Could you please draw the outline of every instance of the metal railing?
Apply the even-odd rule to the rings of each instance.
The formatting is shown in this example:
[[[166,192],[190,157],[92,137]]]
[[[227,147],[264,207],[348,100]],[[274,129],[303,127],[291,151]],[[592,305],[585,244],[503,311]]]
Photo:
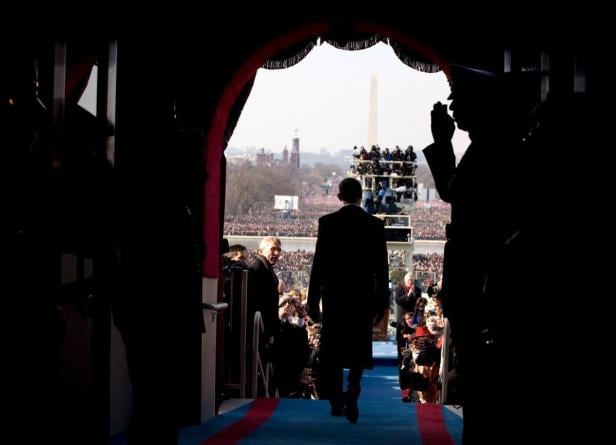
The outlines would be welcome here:
[[[253,350],[251,371],[252,383],[251,390],[252,388],[252,399],[257,398],[257,389],[258,377],[261,376],[261,382],[264,388],[266,398],[270,398],[269,389],[269,385],[270,377],[273,372],[273,368],[271,362],[266,362],[265,368],[264,370],[263,361],[259,350],[260,336],[265,331],[261,314],[258,310],[254,317],[253,329],[252,346]]]
[[[246,398],[249,378],[251,384],[250,388],[252,398],[257,398],[259,377],[261,378],[261,383],[265,389],[265,397],[269,399],[269,384],[273,371],[273,365],[269,362],[264,362],[259,351],[261,336],[264,331],[264,326],[261,313],[257,311],[254,316],[252,330],[252,358],[249,370],[247,366],[248,347],[247,342],[248,325],[247,302],[248,280],[248,270],[242,271],[240,301],[239,352],[239,383],[229,382],[225,383],[225,388],[239,390],[239,398]],[[238,327],[233,325],[233,314],[238,303],[235,286],[232,285],[230,289],[229,302],[229,316],[230,327],[232,331]]]
[[[230,287],[228,299],[228,318],[229,330],[232,336],[239,335],[239,350],[232,353],[238,353],[239,378],[239,382],[226,381],[224,385],[226,389],[239,390],[239,398],[246,398],[247,375],[246,370],[246,361],[247,349],[246,345],[247,319],[246,311],[247,299],[247,281],[248,271],[242,271],[240,297],[239,304],[237,298],[236,287],[232,276],[232,283]],[[239,326],[234,325],[236,306],[239,305],[241,311],[240,316]],[[231,338],[225,338],[224,341],[231,341]],[[239,328],[239,334],[235,331]]]

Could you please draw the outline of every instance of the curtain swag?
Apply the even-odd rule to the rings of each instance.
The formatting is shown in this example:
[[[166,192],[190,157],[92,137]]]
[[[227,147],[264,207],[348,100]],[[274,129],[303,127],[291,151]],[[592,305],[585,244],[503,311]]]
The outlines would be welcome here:
[[[371,47],[384,40],[381,36],[373,35],[366,38],[355,40],[347,40],[339,38],[334,38],[324,37],[324,41],[325,41],[336,48],[344,50],[354,51],[366,49]]]
[[[409,51],[407,47],[403,47],[403,46],[395,42],[391,41],[390,44],[396,55],[403,63],[412,68],[419,71],[429,73],[433,73],[438,72],[442,69],[436,64],[434,64],[427,61],[422,57],[416,54]]]
[[[384,42],[390,45],[399,59],[405,64],[411,68],[422,72],[433,73],[440,71],[442,69],[436,64],[432,63],[424,57],[414,52],[407,47],[378,34],[371,35],[350,31],[339,27],[325,35],[319,40],[315,37],[300,42],[280,52],[265,62],[262,67],[263,68],[272,70],[289,68],[297,64],[305,58],[317,44],[328,43],[336,48],[343,50],[354,51],[370,48],[380,42]]]
[[[284,69],[295,65],[305,58],[316,45],[316,37],[307,42],[302,42],[301,44],[295,45],[287,50],[266,61],[262,68],[269,69]]]

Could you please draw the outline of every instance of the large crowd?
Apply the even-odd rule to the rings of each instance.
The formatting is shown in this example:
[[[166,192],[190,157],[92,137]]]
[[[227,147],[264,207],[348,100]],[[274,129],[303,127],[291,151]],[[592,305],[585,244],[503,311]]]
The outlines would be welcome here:
[[[318,218],[339,208],[339,202],[325,199],[301,199],[299,210],[276,210],[270,207],[254,209],[247,215],[226,215],[224,222],[224,234],[232,236],[266,236],[270,235],[296,237],[316,237],[318,226]],[[449,206],[441,201],[430,201],[429,203],[418,201],[412,216],[413,237],[417,240],[445,240],[445,225],[449,222],[450,214]]]
[[[273,363],[273,381],[265,380],[259,387],[267,394],[277,394],[282,397],[318,399],[320,390],[320,323],[314,321],[308,316],[306,308],[310,271],[315,253],[304,250],[284,251],[279,238],[265,237],[276,241],[275,256],[263,256],[267,251],[262,240],[258,251],[251,251],[240,245],[230,246],[224,262],[225,284],[225,298],[233,308],[237,306],[240,282],[238,273],[248,269],[253,281],[248,281],[249,286],[254,286],[253,299],[264,291],[256,271],[265,259],[274,258],[271,266],[276,274],[273,281],[278,295],[277,321],[273,322],[275,327],[271,341],[264,343],[263,352]],[[398,305],[395,313],[397,322],[391,325],[395,330],[400,373],[399,379],[403,402],[437,403],[440,360],[444,319],[436,293],[439,286],[434,286],[441,274],[442,256],[437,254],[425,255],[417,254],[411,259],[416,271],[405,273],[402,280],[392,280],[390,305]],[[229,356],[234,357],[238,347],[238,329],[227,323],[225,327],[226,331]],[[403,267],[409,264],[408,252],[401,250],[389,250],[389,262],[392,267]],[[225,378],[230,381],[237,363],[229,358],[225,364]],[[422,282],[422,274],[428,277]],[[232,285],[237,288],[231,293]]]
[[[412,263],[409,263],[408,253],[403,250],[389,250],[389,264],[391,268],[411,269],[410,265],[412,264],[413,275],[424,291],[432,284],[437,282],[442,275],[443,255],[435,253],[427,255],[423,254],[412,254]],[[285,251],[283,245],[283,250],[277,263],[274,267],[277,276],[287,289],[302,289],[308,287],[308,281],[314,256],[314,252],[303,250],[289,251]],[[250,263],[256,255],[256,251],[247,249],[247,263]]]

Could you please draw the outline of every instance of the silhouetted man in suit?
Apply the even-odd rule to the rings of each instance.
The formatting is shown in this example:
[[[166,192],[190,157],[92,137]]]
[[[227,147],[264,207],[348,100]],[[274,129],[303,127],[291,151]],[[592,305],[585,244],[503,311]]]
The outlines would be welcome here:
[[[321,397],[330,401],[333,416],[344,414],[351,423],[357,422],[359,413],[357,401],[361,389],[360,382],[364,369],[371,369],[373,364],[372,353],[372,326],[383,318],[385,309],[389,306],[388,283],[388,260],[383,221],[365,212],[360,206],[362,194],[361,184],[353,178],[345,178],[340,182],[338,197],[344,204],[342,208],[319,219],[318,235],[310,281],[308,300],[308,313],[314,321],[322,320],[321,343]],[[347,391],[343,392],[343,368],[349,368]],[[322,317],[318,307],[322,301]]]

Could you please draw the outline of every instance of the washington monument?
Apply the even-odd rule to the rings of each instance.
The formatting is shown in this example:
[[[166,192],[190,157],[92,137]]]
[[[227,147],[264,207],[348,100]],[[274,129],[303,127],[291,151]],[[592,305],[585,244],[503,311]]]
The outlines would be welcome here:
[[[373,74],[370,80],[369,105],[368,128],[368,146],[377,145],[378,143],[378,81],[377,76]]]

